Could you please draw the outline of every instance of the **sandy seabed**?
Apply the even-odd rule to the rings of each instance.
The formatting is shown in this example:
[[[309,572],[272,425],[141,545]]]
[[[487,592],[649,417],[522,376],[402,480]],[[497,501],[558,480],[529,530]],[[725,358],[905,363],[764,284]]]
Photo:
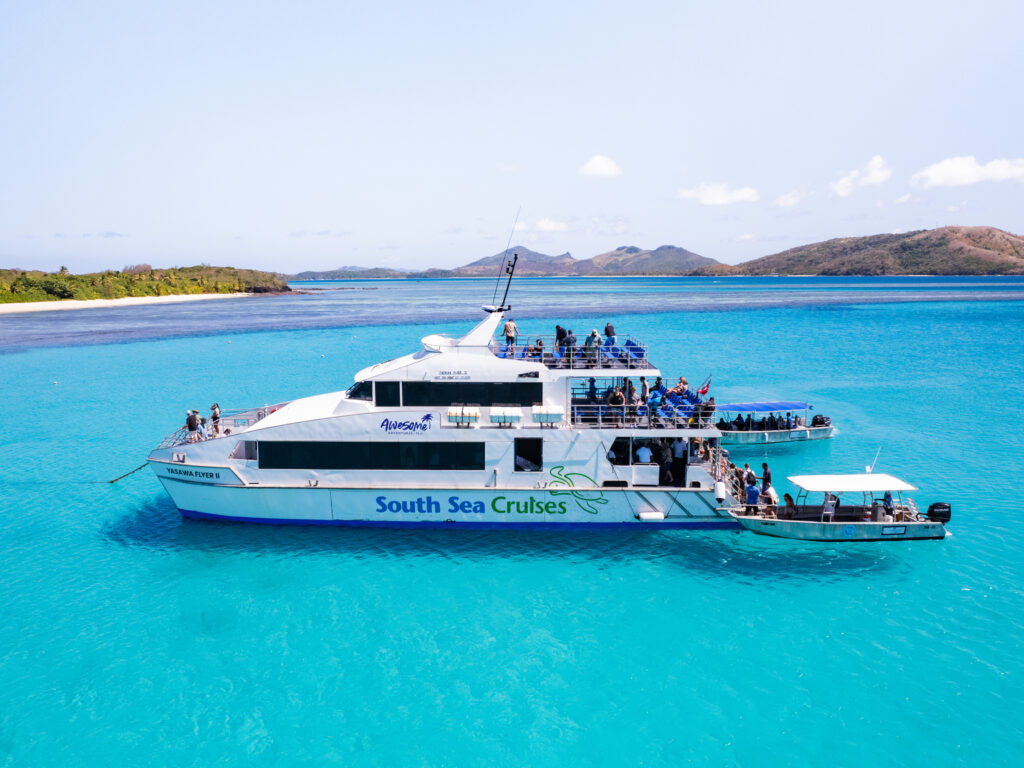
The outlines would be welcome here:
[[[206,300],[250,297],[254,295],[249,293],[233,293],[229,294],[196,294],[132,297],[113,299],[75,300],[60,300],[36,302],[8,303],[0,304],[0,315],[20,313],[100,308]]]

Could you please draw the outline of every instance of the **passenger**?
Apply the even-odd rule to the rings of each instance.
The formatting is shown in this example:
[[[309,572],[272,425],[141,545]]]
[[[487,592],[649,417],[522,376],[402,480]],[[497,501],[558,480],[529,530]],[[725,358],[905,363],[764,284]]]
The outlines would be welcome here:
[[[199,421],[198,410],[194,409],[190,411],[186,411],[187,416],[185,426],[188,432],[187,437],[188,442],[191,443],[197,442],[198,438],[198,431]]]
[[[568,329],[564,341],[564,345],[562,349],[565,355],[567,350],[567,356],[570,362],[568,366],[573,367],[572,359],[575,355],[575,349],[577,345],[577,340],[571,329]]]
[[[519,330],[516,325],[513,319],[509,318],[504,325],[504,329],[503,331],[507,345],[514,345],[519,334]]]
[[[611,414],[616,424],[621,424],[624,412],[625,398],[620,388],[616,386],[614,390],[608,397],[607,402]]]
[[[745,419],[744,425],[745,431],[750,431],[751,429],[751,416],[748,414]]]
[[[204,416],[200,418],[200,423],[198,428],[199,440],[202,441],[209,439],[209,431],[207,425],[207,420]]]
[[[747,515],[752,515],[757,514],[760,492],[755,482],[751,482],[749,478],[745,487],[746,501],[746,507],[745,511]]]
[[[614,328],[610,322],[605,325],[604,334],[607,341],[608,346],[615,346],[617,342],[616,334]]]
[[[559,325],[556,325],[554,346],[562,352],[564,345],[564,341],[567,334],[566,330]]]
[[[764,506],[763,507],[764,516],[767,518],[776,519],[776,504],[774,499],[771,494],[762,492],[761,496],[761,500]]]
[[[587,394],[588,398],[591,402],[596,403],[598,402],[598,395],[596,385],[596,381],[595,377],[589,377],[589,384]]]
[[[598,351],[602,343],[601,336],[598,334],[597,329],[593,329],[590,335],[585,339],[584,345],[584,353],[589,367],[593,367],[597,361]]]
[[[830,493],[826,492],[825,495],[822,511],[822,517],[826,518],[834,519],[834,515],[836,507],[836,498]]]
[[[891,491],[886,491],[883,498],[883,508],[887,514],[894,514],[895,507],[893,497]]]
[[[218,403],[215,402],[211,407],[211,419],[214,435],[219,435],[220,431],[219,420],[220,422],[220,409]]]
[[[645,377],[640,375],[640,391],[639,398],[641,403],[646,405],[648,402],[650,394],[650,389]]]
[[[744,473],[744,481],[746,485],[752,484],[756,484],[758,478],[750,467],[748,463],[745,463],[743,471]]]
[[[710,396],[703,407],[703,422],[706,424],[711,424],[714,419],[714,414],[715,416],[717,406],[716,405],[714,396]]]
[[[536,358],[543,358],[544,346],[541,338],[537,338],[535,345],[529,346],[526,353],[527,357]]]
[[[658,376],[653,386],[652,391],[659,393],[664,389],[664,385],[661,376]]]
[[[761,478],[762,482],[762,492],[767,493],[772,483],[772,475],[767,463],[762,463],[762,474]]]
[[[685,474],[685,470],[687,453],[687,440],[681,437],[676,437],[671,444],[672,456],[671,471],[674,477],[678,477],[681,482]]]
[[[645,444],[641,444],[639,448],[637,448],[635,452],[638,463],[648,464],[652,462],[652,450]]]
[[[630,379],[626,378],[624,383],[625,387],[624,393],[626,398],[627,403],[632,404],[637,401],[637,394],[634,386]]]
[[[672,470],[673,456],[673,452],[668,439],[656,441],[656,446],[659,452],[658,461],[660,466],[659,481],[660,485],[671,485],[680,484],[684,481],[682,476],[677,476]]]
[[[780,517],[787,519],[794,519],[797,512],[797,508],[793,498],[789,493],[785,493],[783,497],[785,504],[784,510],[780,513]]]
[[[787,411],[786,418],[786,429],[792,429],[794,425],[793,420],[791,414]]]

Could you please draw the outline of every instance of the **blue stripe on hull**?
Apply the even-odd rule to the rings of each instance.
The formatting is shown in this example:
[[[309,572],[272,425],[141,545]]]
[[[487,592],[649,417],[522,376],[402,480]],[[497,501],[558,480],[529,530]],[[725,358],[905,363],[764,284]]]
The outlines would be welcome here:
[[[557,523],[543,522],[527,522],[509,523],[489,522],[362,520],[305,520],[241,517],[227,516],[180,509],[181,516],[188,519],[280,525],[409,528],[528,529],[601,529],[628,527],[650,529],[662,528],[681,529],[740,529],[740,524],[731,520],[701,522],[693,521],[670,521],[646,523],[634,522]]]

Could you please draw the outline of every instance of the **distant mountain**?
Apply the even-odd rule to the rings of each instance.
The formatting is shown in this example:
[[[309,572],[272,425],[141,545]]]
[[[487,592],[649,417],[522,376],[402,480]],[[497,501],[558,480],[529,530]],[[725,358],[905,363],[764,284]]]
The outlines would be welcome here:
[[[640,275],[673,275],[688,274],[701,267],[709,267],[721,264],[715,260],[676,246],[664,245],[652,250],[645,250],[632,246],[622,246],[613,251],[595,256],[590,261],[595,271],[578,272],[578,274]]]
[[[451,271],[458,276],[495,276],[504,260],[514,254],[518,256],[516,274],[522,276],[544,276],[577,274],[576,270],[579,263],[567,252],[558,256],[550,256],[522,247],[516,247],[481,259]]]
[[[431,269],[421,272],[414,272],[383,268],[343,267],[328,271],[308,271],[297,274],[291,279],[308,280],[321,280],[370,278],[495,277],[504,261],[514,254],[518,256],[516,274],[520,276],[561,276],[688,275],[698,268],[727,267],[714,260],[675,246],[666,245],[653,250],[646,250],[633,246],[622,246],[613,251],[589,259],[577,260],[568,252],[554,257],[518,246],[453,269]]]
[[[724,273],[751,275],[778,274],[848,275],[886,275],[919,274],[945,275],[1024,274],[1024,238],[992,227],[966,227],[950,226],[931,230],[923,230],[906,233],[835,239],[799,247],[739,264]]]

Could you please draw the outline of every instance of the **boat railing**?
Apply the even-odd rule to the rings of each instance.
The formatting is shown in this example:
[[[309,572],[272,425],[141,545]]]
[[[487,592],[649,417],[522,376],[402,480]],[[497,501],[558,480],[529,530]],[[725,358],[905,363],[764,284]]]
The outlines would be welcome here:
[[[696,409],[691,406],[679,407],[668,405],[652,407],[642,403],[622,405],[594,404],[574,404],[571,408],[570,422],[573,427],[588,428],[629,427],[643,429],[691,429],[706,428],[712,426],[709,420],[701,418]]]
[[[611,344],[606,340],[599,346],[585,346],[578,343],[574,346],[557,345],[554,337],[545,335],[533,336],[521,335],[513,345],[505,343],[504,338],[491,340],[490,349],[499,359],[514,359],[544,363],[548,368],[584,369],[612,368],[617,369],[648,369],[653,367],[648,358],[648,347],[631,336],[617,337],[615,343]]]
[[[205,438],[200,432],[192,433],[196,436],[192,438],[185,424],[173,433],[165,437],[158,446],[159,450],[193,442],[197,442],[224,437],[244,431],[287,403],[282,403],[273,405],[267,405],[257,408],[221,411],[219,421],[215,424],[211,418],[207,417]]]

